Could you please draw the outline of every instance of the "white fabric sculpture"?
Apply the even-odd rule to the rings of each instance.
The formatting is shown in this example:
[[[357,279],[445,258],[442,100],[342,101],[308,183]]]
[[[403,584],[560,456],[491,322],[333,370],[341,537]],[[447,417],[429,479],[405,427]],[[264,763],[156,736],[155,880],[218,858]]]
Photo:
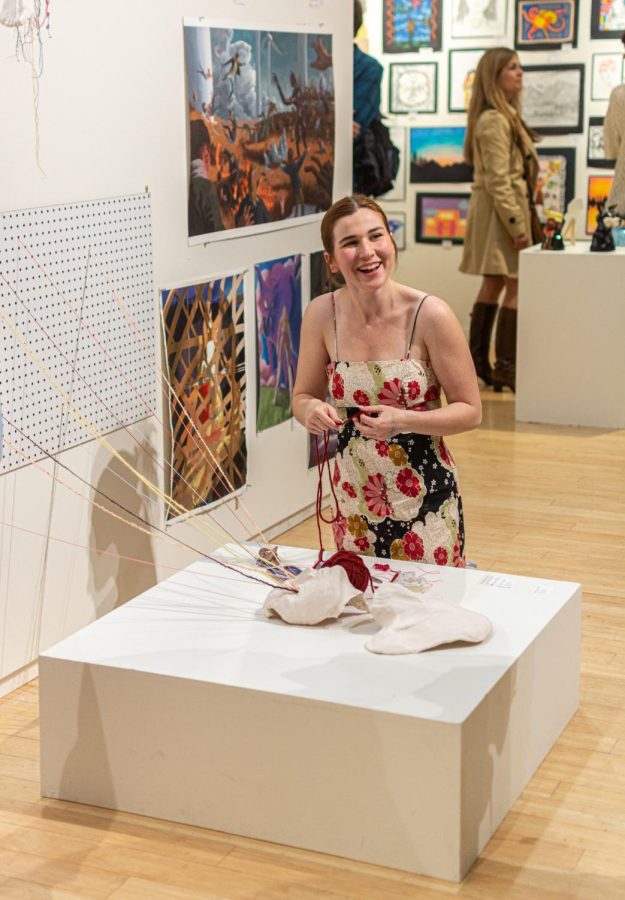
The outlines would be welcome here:
[[[492,625],[485,616],[444,600],[437,591],[430,589],[417,593],[413,590],[396,584],[385,584],[378,589],[369,604],[370,613],[381,628],[366,644],[367,650],[380,654],[398,654],[417,653],[433,647],[458,641],[478,643],[486,639],[492,631]]]
[[[0,24],[10,27],[15,27],[22,26],[35,16],[34,4],[33,0],[0,0]]]
[[[299,588],[298,594],[278,587],[269,592],[263,607],[268,617],[277,616],[290,624],[305,625],[314,625],[326,620],[338,618],[348,607],[366,612],[367,606],[362,593],[351,584],[344,569],[338,566],[315,570],[308,570],[292,579],[292,583]]]

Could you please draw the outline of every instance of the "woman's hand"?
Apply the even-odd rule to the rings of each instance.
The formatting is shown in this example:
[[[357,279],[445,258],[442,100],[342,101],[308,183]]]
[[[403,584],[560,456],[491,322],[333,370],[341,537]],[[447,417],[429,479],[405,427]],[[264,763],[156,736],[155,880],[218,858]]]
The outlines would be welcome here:
[[[522,234],[516,236],[513,240],[513,248],[516,250],[526,249],[529,245],[529,240],[527,234]]]
[[[343,425],[343,421],[338,415],[334,407],[327,403],[315,399],[311,399],[305,412],[304,426],[312,434],[322,434],[331,429],[337,429]]]
[[[395,408],[383,405],[361,407],[360,414],[355,420],[355,426],[365,437],[385,441],[396,435],[402,431],[400,419],[401,411]]]

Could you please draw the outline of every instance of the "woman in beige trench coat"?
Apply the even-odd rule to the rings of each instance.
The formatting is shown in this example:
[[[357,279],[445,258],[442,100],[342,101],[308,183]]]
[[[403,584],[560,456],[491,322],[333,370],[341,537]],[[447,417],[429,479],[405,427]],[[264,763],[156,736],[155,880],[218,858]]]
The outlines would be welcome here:
[[[469,110],[464,156],[474,167],[474,181],[468,214],[467,231],[460,270],[465,273],[483,275],[483,280],[471,314],[470,347],[478,376],[499,391],[505,386],[515,389],[517,303],[518,299],[518,251],[529,245],[531,237],[530,198],[534,193],[538,171],[538,163],[533,141],[536,136],[523,122],[520,115],[520,99],[523,83],[523,72],[516,53],[508,48],[491,48],[484,53],[477,67]],[[490,338],[497,313],[499,294],[506,288],[499,314],[495,343],[496,359],[495,368],[491,369],[489,361]]]

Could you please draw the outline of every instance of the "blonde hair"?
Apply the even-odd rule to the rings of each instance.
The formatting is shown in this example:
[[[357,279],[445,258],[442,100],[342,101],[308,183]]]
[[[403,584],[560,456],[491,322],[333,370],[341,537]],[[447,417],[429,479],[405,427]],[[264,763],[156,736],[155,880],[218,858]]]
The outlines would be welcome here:
[[[504,47],[487,49],[480,59],[475,74],[469,108],[464,148],[464,157],[468,164],[473,165],[473,145],[475,129],[478,119],[482,112],[488,109],[493,109],[501,113],[509,121],[515,138],[520,138],[521,129],[525,129],[532,139],[536,139],[536,133],[525,125],[521,118],[520,94],[515,94],[511,99],[507,99],[499,83],[500,74],[508,64],[517,54],[514,50]]]

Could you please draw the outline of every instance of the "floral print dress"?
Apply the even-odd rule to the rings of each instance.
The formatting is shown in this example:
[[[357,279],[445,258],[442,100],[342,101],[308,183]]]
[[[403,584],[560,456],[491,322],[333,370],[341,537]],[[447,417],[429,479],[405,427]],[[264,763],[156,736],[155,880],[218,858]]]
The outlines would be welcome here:
[[[441,407],[440,386],[428,362],[410,358],[411,337],[406,357],[396,360],[357,362],[336,361],[328,366],[329,391],[338,413],[346,422],[339,432],[333,479],[340,514],[332,527],[337,549],[351,550],[365,555],[464,567],[464,530],[462,508],[454,462],[442,438],[412,433],[400,434],[386,441],[365,438],[354,426],[361,406],[384,404],[398,408],[419,411]]]

